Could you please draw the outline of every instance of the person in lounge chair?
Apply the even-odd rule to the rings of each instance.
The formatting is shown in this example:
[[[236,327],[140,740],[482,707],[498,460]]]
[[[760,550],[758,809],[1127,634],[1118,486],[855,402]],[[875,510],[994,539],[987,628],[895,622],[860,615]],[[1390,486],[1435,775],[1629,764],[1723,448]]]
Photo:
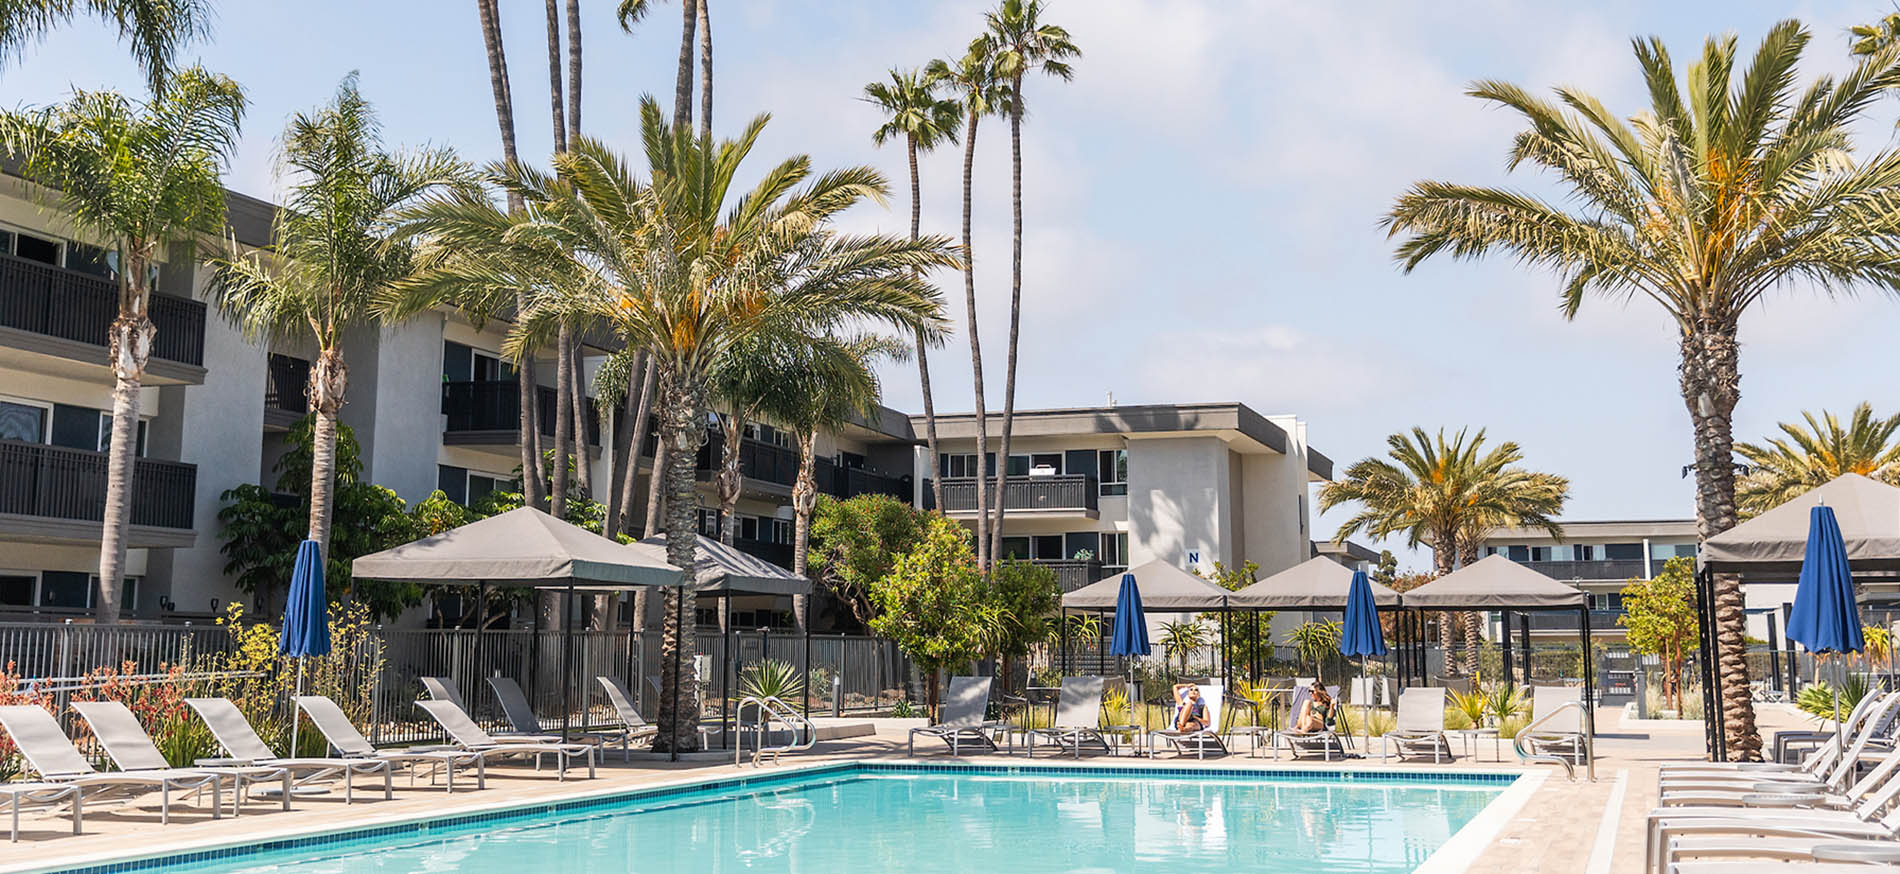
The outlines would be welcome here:
[[[1294,724],[1295,730],[1301,732],[1317,732],[1331,728],[1335,720],[1337,705],[1324,686],[1316,684],[1311,689],[1310,696],[1302,704]]]
[[[1202,698],[1198,685],[1189,683],[1177,683],[1173,689],[1173,696],[1177,706],[1176,731],[1185,733],[1204,731],[1208,729],[1208,717],[1206,703]]]

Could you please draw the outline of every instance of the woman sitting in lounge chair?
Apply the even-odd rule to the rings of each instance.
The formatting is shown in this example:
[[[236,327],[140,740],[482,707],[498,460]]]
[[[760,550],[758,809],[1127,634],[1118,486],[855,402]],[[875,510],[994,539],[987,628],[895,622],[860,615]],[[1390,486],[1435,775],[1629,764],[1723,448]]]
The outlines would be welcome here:
[[[1335,701],[1322,685],[1315,684],[1311,689],[1310,696],[1301,704],[1300,711],[1294,721],[1294,729],[1299,732],[1318,732],[1333,727],[1337,706]]]
[[[1206,704],[1202,699],[1199,687],[1195,684],[1187,683],[1179,683],[1174,686],[1173,696],[1177,706],[1177,716],[1174,728],[1177,732],[1188,733],[1208,730],[1208,718]]]

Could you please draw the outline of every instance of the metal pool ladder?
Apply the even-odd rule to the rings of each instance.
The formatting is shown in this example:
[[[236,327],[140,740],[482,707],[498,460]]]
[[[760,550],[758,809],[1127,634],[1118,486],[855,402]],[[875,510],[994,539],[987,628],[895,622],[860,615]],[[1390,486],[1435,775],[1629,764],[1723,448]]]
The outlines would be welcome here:
[[[753,767],[760,766],[762,757],[769,753],[775,765],[782,753],[803,751],[812,748],[816,741],[816,728],[811,722],[788,704],[776,697],[747,696],[740,700],[734,712],[735,750],[735,766],[743,764],[745,741],[748,731],[754,736]],[[767,746],[774,725],[782,725],[790,734],[790,742],[782,745]],[[749,725],[745,718],[748,706],[752,708],[754,719]]]
[[[1579,745],[1587,769],[1589,782],[1595,782],[1594,754],[1592,733],[1588,731],[1588,714],[1584,712],[1581,704],[1577,702],[1566,702],[1550,712],[1519,730],[1513,738],[1514,750],[1523,762],[1553,763],[1562,765],[1569,780],[1575,781],[1575,763],[1568,756],[1552,753],[1530,753],[1523,744],[1534,734],[1536,728],[1570,709],[1578,710],[1581,716],[1580,722],[1587,730],[1578,733]]]

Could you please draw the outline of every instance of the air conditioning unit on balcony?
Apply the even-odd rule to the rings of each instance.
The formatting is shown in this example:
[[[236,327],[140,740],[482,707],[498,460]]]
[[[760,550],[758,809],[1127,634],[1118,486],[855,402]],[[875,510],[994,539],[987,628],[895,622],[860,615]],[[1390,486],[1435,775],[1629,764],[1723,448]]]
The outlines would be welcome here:
[[[1053,477],[1058,473],[1053,466],[1045,464],[1033,466],[1030,470],[1029,475],[1033,477]]]

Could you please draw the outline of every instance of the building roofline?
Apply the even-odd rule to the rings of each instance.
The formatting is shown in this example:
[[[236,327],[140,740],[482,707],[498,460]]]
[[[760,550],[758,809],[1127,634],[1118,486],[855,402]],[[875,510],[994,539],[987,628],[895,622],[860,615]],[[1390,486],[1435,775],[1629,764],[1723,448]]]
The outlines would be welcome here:
[[[1699,533],[1694,518],[1678,519],[1615,519],[1593,520],[1557,520],[1566,537],[1609,537],[1620,536],[1643,537],[1647,536],[1694,537]],[[1540,540],[1551,539],[1550,534],[1542,529],[1513,527],[1500,529],[1488,536],[1485,540],[1525,539]]]
[[[1377,561],[1381,553],[1361,544],[1351,541],[1339,544],[1329,540],[1311,542],[1311,550],[1314,556],[1327,556],[1342,555],[1354,561]]]
[[[1229,431],[1264,448],[1285,455],[1290,443],[1286,430],[1239,401],[1173,404],[1134,404],[1105,407],[1069,407],[1015,411],[1012,436],[1045,436],[1090,434],[1160,434],[1205,431]],[[935,417],[940,439],[973,439],[976,435],[974,413],[939,414]],[[1316,475],[1331,478],[1332,461],[1308,446],[1308,469]],[[993,436],[1000,436],[1000,416],[989,416],[989,430]],[[923,416],[909,416],[913,431],[922,426]]]

